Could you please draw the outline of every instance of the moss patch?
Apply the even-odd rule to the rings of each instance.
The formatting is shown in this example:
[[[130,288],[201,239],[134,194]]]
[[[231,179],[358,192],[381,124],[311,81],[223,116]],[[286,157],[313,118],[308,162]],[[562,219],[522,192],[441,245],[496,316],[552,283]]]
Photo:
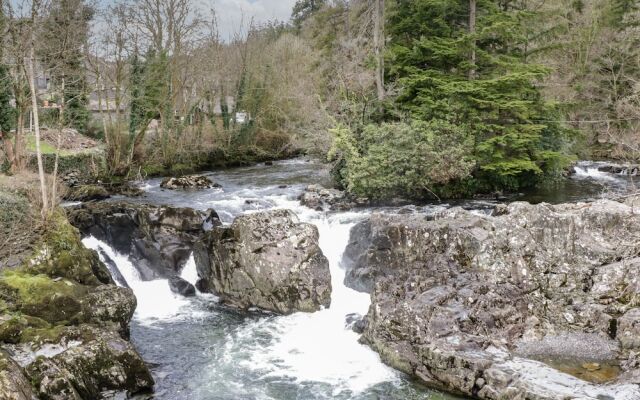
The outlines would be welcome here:
[[[66,216],[60,211],[56,211],[48,222],[42,244],[24,268],[26,272],[36,275],[44,274],[50,277],[61,277],[73,280],[84,285],[96,286],[102,283],[112,283],[110,275],[106,268],[100,261],[97,254],[93,251],[84,247],[81,242],[79,232],[67,221]]]
[[[51,323],[63,323],[73,320],[81,310],[81,305],[78,299],[86,295],[88,291],[86,287],[65,279],[55,280],[45,275],[30,275],[24,272],[12,271],[6,271],[0,278],[0,283],[16,291],[15,304],[16,309],[26,314],[40,318]]]

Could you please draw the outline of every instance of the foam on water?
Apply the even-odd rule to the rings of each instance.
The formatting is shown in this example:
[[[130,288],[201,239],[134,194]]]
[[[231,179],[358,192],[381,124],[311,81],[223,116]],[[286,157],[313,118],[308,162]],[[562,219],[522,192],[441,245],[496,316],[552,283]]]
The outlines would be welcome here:
[[[602,181],[606,181],[613,182],[617,181],[616,177],[609,173],[605,172],[599,170],[598,167],[578,166],[574,167],[575,171],[575,176],[578,178],[584,178]]]

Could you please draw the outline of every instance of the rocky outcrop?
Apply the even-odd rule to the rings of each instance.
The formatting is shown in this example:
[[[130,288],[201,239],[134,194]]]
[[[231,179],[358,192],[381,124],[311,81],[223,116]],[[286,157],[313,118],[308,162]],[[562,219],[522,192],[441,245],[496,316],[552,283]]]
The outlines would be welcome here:
[[[166,189],[172,190],[187,189],[200,189],[219,188],[222,186],[217,183],[215,183],[205,176],[199,175],[190,175],[186,176],[178,177],[173,177],[165,178],[161,183],[160,187]]]
[[[187,297],[192,297],[196,295],[196,290],[194,286],[190,283],[183,279],[177,276],[169,278],[168,283],[170,288],[173,292],[181,295]]]
[[[0,271],[0,346],[7,352],[0,354],[0,363],[9,369],[0,373],[0,398],[15,399],[80,399],[85,400],[101,398],[100,393],[106,390],[134,393],[152,388],[153,380],[147,367],[128,341],[129,324],[136,306],[136,300],[131,289],[114,286],[107,270],[94,251],[86,249],[81,243],[79,232],[68,223],[62,212],[58,211],[50,219],[45,233],[31,256],[26,258],[18,268]],[[16,392],[14,397],[1,397],[7,390]],[[4,381],[7,375],[12,382],[8,387]]]
[[[148,369],[131,344],[112,332],[97,329],[84,325],[66,329],[60,336],[60,341],[57,350],[47,356],[38,355],[33,362],[29,363],[26,370],[40,396],[49,399],[98,399],[103,391],[113,390],[134,393],[150,389],[154,382]]]
[[[255,307],[283,314],[287,314],[299,311],[312,312],[330,305],[331,283],[328,261],[318,246],[319,233],[314,225],[300,222],[295,214],[288,210],[275,210],[239,216],[230,227],[218,227],[207,233],[203,240],[197,243],[194,252],[198,274],[201,279],[198,285],[199,289],[212,292],[220,297],[226,303],[242,309]]]
[[[360,206],[368,205],[368,200],[363,198],[354,198],[343,191],[337,189],[325,188],[322,185],[308,185],[304,192],[300,195],[299,199],[302,205],[318,211],[337,210],[348,210]]]
[[[625,165],[619,164],[608,164],[597,167],[599,171],[604,172],[615,174],[624,175],[637,176],[640,172],[640,165],[634,164],[629,164]]]
[[[375,349],[388,364],[418,378],[431,387],[480,399],[640,399],[637,332],[640,298],[640,242],[636,239],[640,228],[640,214],[627,205],[612,201],[559,205],[515,203],[503,207],[495,217],[478,215],[459,209],[452,209],[430,218],[413,215],[375,215],[354,229],[362,237],[353,239],[346,252],[350,279],[365,290],[372,289],[372,303],[367,316],[362,340]],[[588,382],[560,371],[584,378],[589,370],[609,367],[615,372],[604,378],[606,384]]]
[[[69,209],[70,222],[85,235],[91,235],[106,242],[121,254],[128,255],[135,264],[143,280],[151,280],[161,278],[169,278],[179,273],[190,255],[194,244],[207,228],[220,225],[220,221],[215,211],[211,210],[207,213],[187,208],[179,208],[120,202],[121,203],[95,203],[83,204]]]
[[[69,187],[64,195],[64,199],[68,201],[84,201],[101,200],[109,198],[110,196],[109,192],[102,186],[98,185],[82,185],[80,186],[75,186]]]

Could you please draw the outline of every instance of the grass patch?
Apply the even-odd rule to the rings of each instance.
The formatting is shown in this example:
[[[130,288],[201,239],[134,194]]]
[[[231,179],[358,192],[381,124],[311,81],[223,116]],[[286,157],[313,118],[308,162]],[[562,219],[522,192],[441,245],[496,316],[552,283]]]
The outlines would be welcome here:
[[[81,154],[86,154],[103,152],[100,146],[90,148],[74,149],[60,149],[60,157]],[[56,154],[56,146],[44,140],[40,140],[40,148],[42,154]],[[34,135],[26,135],[26,150],[31,153],[36,153],[36,141]]]

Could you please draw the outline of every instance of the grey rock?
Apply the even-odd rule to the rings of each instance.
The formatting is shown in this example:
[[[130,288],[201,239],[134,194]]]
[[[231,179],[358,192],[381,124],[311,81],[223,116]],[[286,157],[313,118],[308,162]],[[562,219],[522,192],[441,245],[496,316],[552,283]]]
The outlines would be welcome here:
[[[134,393],[153,388],[154,382],[149,370],[131,344],[115,333],[107,330],[99,330],[87,325],[67,329],[62,339],[66,344],[63,351],[39,356],[25,368],[39,395],[43,398],[59,400],[68,399],[78,399],[87,400],[100,398],[100,392],[108,390],[123,390],[133,394]]]
[[[217,214],[212,209],[207,212],[197,211],[190,208],[180,208],[121,202],[112,203],[89,203],[69,208],[68,213],[71,223],[79,229],[83,235],[91,235],[106,242],[121,254],[128,255],[135,264],[143,280],[149,280],[172,277],[180,271],[190,256],[194,244],[205,231],[221,224]]]
[[[171,177],[164,179],[161,183],[160,187],[171,190],[186,189],[200,189],[219,188],[222,186],[216,183],[215,183],[205,176],[199,175],[187,175],[189,176],[175,177]]]
[[[362,340],[379,353],[386,363],[418,378],[431,387],[480,399],[523,399],[598,398],[640,399],[640,389],[632,372],[635,341],[629,338],[637,334],[639,313],[629,306],[639,304],[640,242],[621,238],[633,238],[640,230],[640,215],[628,206],[617,202],[603,200],[598,202],[560,205],[512,203],[494,216],[476,215],[461,209],[450,209],[431,220],[413,215],[376,215],[353,229],[360,237],[352,238],[346,252],[348,277],[372,292],[372,299]],[[607,384],[595,384],[568,375],[532,358],[560,359],[565,357],[585,361],[602,359],[622,365],[622,375]]]
[[[197,285],[200,290],[212,292],[220,297],[223,302],[242,309],[256,307],[283,314],[287,314],[299,311],[311,312],[330,305],[331,283],[328,261],[320,249],[318,243],[319,233],[314,225],[300,222],[295,214],[288,210],[274,210],[239,216],[230,227],[216,227],[195,245],[194,253],[198,274],[201,279]]]
[[[336,189],[329,189],[319,185],[316,184],[308,186],[299,198],[301,204],[308,207],[319,211],[334,210],[347,210],[358,206],[362,206],[368,203],[368,199],[358,198],[354,198],[346,194],[346,192]]]
[[[196,295],[196,290],[194,286],[190,283],[183,279],[177,276],[169,278],[168,283],[170,288],[173,292],[181,295],[187,297],[192,297]]]

